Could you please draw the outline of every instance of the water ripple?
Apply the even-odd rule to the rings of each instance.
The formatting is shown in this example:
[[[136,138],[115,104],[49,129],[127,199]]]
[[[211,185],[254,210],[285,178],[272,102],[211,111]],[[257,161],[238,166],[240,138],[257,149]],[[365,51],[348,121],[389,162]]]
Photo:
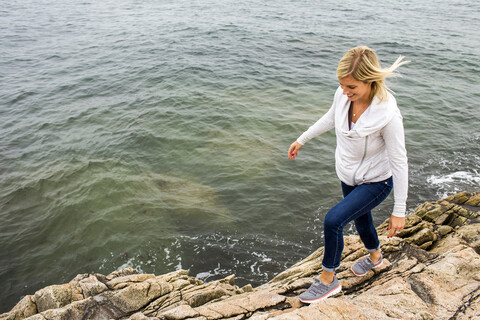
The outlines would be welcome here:
[[[166,1],[156,2],[112,1],[12,1],[6,2],[0,11],[2,30],[0,52],[0,119],[0,280],[5,289],[0,295],[0,311],[6,311],[23,296],[49,284],[68,281],[80,272],[109,272],[128,265],[145,272],[165,273],[183,267],[207,281],[236,273],[240,283],[260,284],[323,244],[321,219],[340,196],[333,160],[335,137],[327,132],[303,149],[295,162],[286,160],[286,151],[293,140],[329,108],[337,84],[336,65],[343,52],[360,43],[375,47],[385,66],[404,54],[412,62],[400,70],[404,77],[391,82],[404,117],[411,173],[409,207],[461,189],[478,189],[479,158],[478,111],[479,85],[477,4],[455,1],[438,1],[434,11],[426,3],[373,3],[375,13],[358,1],[343,5],[333,1],[313,2],[276,1],[275,6],[258,1]],[[374,218],[379,222],[388,217],[392,199],[388,199]]]

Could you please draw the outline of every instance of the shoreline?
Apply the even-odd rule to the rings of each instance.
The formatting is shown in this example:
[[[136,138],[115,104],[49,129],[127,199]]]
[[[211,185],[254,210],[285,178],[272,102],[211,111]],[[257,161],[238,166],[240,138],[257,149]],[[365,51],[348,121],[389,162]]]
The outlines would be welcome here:
[[[107,275],[95,274],[80,274],[67,284],[49,286],[23,298],[11,311],[0,315],[0,320],[23,319],[35,320],[54,319],[158,319],[162,320],[179,319],[229,319],[233,320],[250,319],[326,319],[331,318],[362,319],[387,319],[398,318],[421,319],[472,319],[480,315],[480,213],[480,192],[462,192],[434,202],[426,202],[417,207],[407,218],[405,229],[396,237],[386,239],[388,219],[377,228],[385,258],[383,266],[362,277],[355,277],[348,268],[367,253],[358,236],[345,236],[345,247],[342,257],[342,264],[337,274],[343,288],[340,294],[315,304],[303,305],[296,296],[306,289],[321,270],[322,247],[309,256],[276,276],[268,282],[255,288],[248,284],[241,288],[235,285],[235,276],[231,275],[223,279],[206,283],[188,275],[188,271],[182,270],[158,276],[151,274],[139,274],[131,267]]]

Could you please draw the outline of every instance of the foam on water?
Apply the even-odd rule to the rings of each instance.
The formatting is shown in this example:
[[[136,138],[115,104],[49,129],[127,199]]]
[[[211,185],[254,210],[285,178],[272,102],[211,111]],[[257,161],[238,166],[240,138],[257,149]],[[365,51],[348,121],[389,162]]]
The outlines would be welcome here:
[[[459,171],[448,174],[439,176],[432,175],[426,180],[430,183],[438,185],[450,184],[459,182],[474,183],[480,184],[480,174],[477,172],[473,172]]]
[[[450,173],[441,175],[432,175],[427,178],[427,182],[433,185],[438,190],[437,194],[440,198],[444,198],[451,194],[456,193],[462,191],[469,186],[477,186],[477,189],[480,188],[480,173],[476,171],[469,172],[467,171],[458,171]]]

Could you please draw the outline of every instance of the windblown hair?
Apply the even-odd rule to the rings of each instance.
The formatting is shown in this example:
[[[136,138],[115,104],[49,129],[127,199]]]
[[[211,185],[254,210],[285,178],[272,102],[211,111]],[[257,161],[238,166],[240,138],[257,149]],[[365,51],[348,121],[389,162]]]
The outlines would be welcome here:
[[[343,56],[339,63],[337,70],[337,77],[340,79],[351,76],[356,80],[372,85],[371,86],[370,100],[372,100],[376,95],[381,102],[388,98],[387,91],[388,89],[385,83],[385,79],[388,77],[402,76],[394,71],[401,65],[411,62],[409,61],[401,61],[405,58],[401,56],[388,68],[382,68],[375,51],[365,46],[360,46],[351,49]]]

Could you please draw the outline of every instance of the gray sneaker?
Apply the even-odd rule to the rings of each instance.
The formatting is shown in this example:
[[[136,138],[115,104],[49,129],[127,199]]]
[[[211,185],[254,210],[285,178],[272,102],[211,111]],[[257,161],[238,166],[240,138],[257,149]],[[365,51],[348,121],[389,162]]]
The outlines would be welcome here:
[[[325,285],[320,279],[316,278],[311,286],[306,291],[299,295],[299,300],[304,303],[315,303],[327,298],[340,292],[342,287],[338,280],[335,275],[332,283]]]
[[[380,259],[375,263],[373,263],[373,262],[369,256],[367,256],[364,258],[356,262],[351,268],[352,272],[357,276],[363,276],[369,271],[373,268],[375,268],[380,267],[383,263],[383,255],[381,255]]]

